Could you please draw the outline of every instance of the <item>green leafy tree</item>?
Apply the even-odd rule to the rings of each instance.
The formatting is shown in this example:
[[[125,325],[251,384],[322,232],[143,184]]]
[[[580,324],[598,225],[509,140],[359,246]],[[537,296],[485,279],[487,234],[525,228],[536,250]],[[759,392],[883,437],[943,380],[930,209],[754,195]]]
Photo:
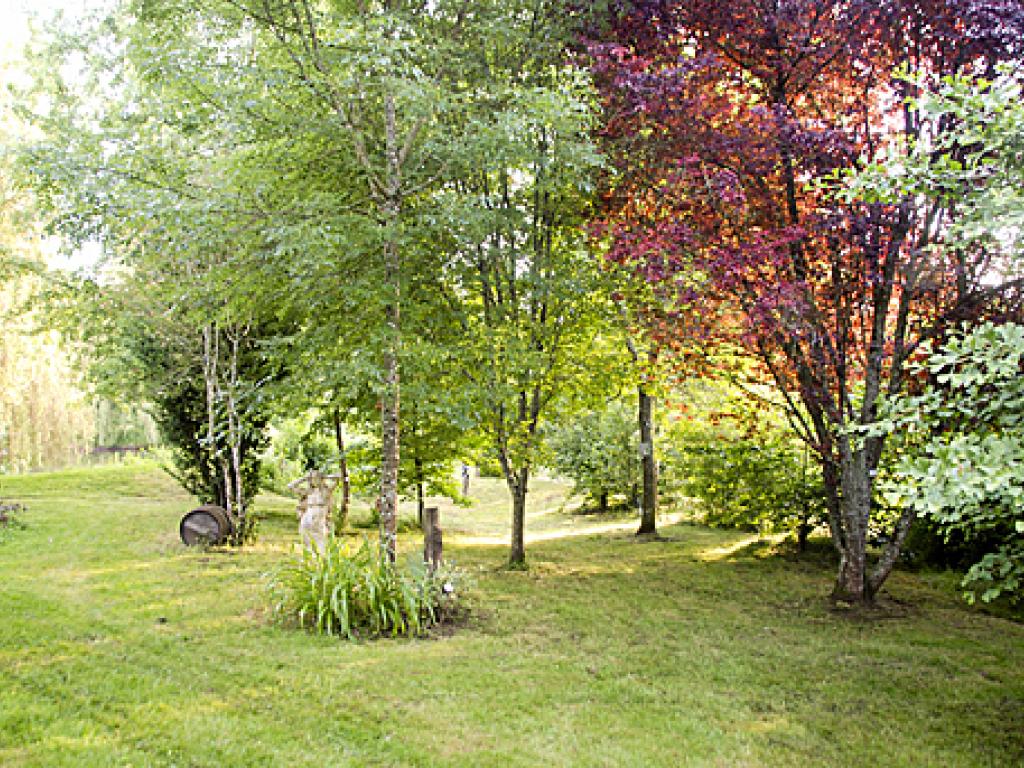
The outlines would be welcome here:
[[[358,345],[374,363],[369,381],[380,404],[382,459],[380,499],[385,547],[393,558],[399,463],[399,364],[401,353],[400,303],[411,267],[403,255],[416,198],[438,180],[448,134],[436,131],[439,115],[452,106],[452,94],[467,87],[460,65],[480,28],[461,3],[320,4],[297,0],[197,3],[166,0],[122,3],[109,18],[79,34],[59,36],[45,68],[59,74],[62,62],[75,58],[88,64],[89,96],[55,81],[47,93],[57,105],[37,121],[52,141],[31,163],[67,234],[80,239],[98,235],[129,265],[159,244],[165,256],[201,266],[193,275],[216,290],[219,328],[234,335],[267,307],[301,308],[302,329],[326,323],[335,348],[339,336],[359,337]],[[235,383],[219,388],[227,407],[228,431],[239,432],[231,417]],[[210,331],[204,337],[204,349],[225,348]],[[486,20],[498,4],[480,4],[480,17]]]
[[[553,458],[553,468],[575,482],[575,492],[581,492],[597,503],[600,512],[607,512],[610,495],[623,493],[630,502],[636,498],[641,478],[641,464],[639,451],[638,428],[635,409],[622,402],[612,402],[604,409],[582,414],[554,427],[548,439]]]
[[[12,116],[12,96],[6,89],[0,95],[0,473],[63,465],[76,461],[92,447],[95,430],[95,415],[75,366],[74,354],[46,325],[40,298],[47,284],[44,254],[40,246],[43,232],[32,195],[17,179],[13,150],[25,141],[26,128]],[[0,60],[0,72],[7,74],[10,67]]]
[[[987,323],[952,337],[927,357],[918,370],[927,384],[919,393],[894,399],[887,404],[885,425],[896,442],[893,475],[882,493],[888,503],[936,521],[945,529],[968,540],[985,537],[1000,544],[972,565],[964,579],[968,600],[980,595],[987,602],[1005,593],[1018,600],[1024,592],[1024,376],[1024,326],[1011,323],[1000,325]]]
[[[997,68],[995,78],[951,77],[925,90],[913,106],[924,124],[944,127],[930,138],[899,149],[847,180],[847,196],[882,202],[909,195],[951,207],[958,214],[942,235],[957,261],[957,286],[980,280],[986,287],[969,308],[968,323],[920,360],[928,345],[921,346],[916,373],[903,396],[890,392],[886,416],[874,430],[861,430],[866,440],[886,435],[897,444],[888,451],[892,475],[880,498],[900,510],[900,526],[904,531],[916,516],[925,516],[967,540],[990,538],[1003,543],[971,568],[965,580],[971,600],[979,592],[987,601],[1004,592],[1019,595],[1022,571],[1017,471],[1020,460],[1020,398],[1021,330],[1006,320],[1019,318],[1022,277],[1020,257],[1021,191],[1024,178],[1024,110],[1021,80],[1011,69]]]
[[[590,97],[585,78],[564,63],[567,31],[561,3],[438,2],[312,3],[301,0],[223,0],[201,4],[181,0],[125,1],[110,18],[81,34],[59,37],[44,70],[54,81],[70,60],[87,63],[88,90],[53,81],[38,125],[51,140],[30,162],[54,209],[56,224],[77,239],[100,236],[130,270],[149,257],[197,293],[185,304],[202,306],[224,330],[251,325],[268,313],[295,319],[296,330],[265,346],[285,356],[296,346],[312,365],[332,368],[319,388],[306,388],[312,407],[345,399],[347,391],[366,392],[380,424],[380,501],[384,548],[394,557],[396,504],[401,485],[400,368],[416,356],[404,350],[425,331],[416,304],[431,294],[454,293],[456,312],[447,315],[463,341],[457,358],[472,372],[497,348],[500,373],[462,398],[475,423],[486,415],[507,458],[515,506],[521,514],[539,415],[563,384],[573,345],[583,349],[585,319],[592,316],[594,274],[578,227],[597,159],[589,144]],[[483,305],[500,294],[501,308],[473,327]],[[229,405],[234,386],[221,386]]]
[[[458,332],[452,362],[468,384],[474,415],[498,459],[512,499],[510,566],[525,567],[525,509],[530,477],[541,445],[540,425],[570,397],[600,380],[606,361],[595,355],[609,312],[602,276],[582,233],[582,214],[589,192],[589,179],[600,163],[589,139],[590,105],[588,84],[575,70],[551,64],[553,28],[539,23],[509,51],[499,51],[504,69],[495,68],[501,86],[487,110],[474,114],[474,139],[463,144],[458,185],[436,198],[450,224],[448,282],[445,292]]]

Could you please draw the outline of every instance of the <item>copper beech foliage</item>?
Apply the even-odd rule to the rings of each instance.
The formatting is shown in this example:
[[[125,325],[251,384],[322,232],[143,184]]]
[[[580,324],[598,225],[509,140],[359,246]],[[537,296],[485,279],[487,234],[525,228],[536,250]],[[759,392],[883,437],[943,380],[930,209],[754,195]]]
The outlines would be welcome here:
[[[862,550],[868,522],[872,478],[881,456],[881,439],[858,446],[842,436],[846,426],[873,422],[878,394],[898,389],[922,339],[940,333],[949,323],[981,314],[1001,290],[982,280],[991,256],[980,250],[930,248],[956,211],[948,202],[923,203],[909,198],[891,205],[842,203],[817,181],[859,166],[865,159],[950,126],[927,126],[907,103],[921,85],[952,72],[989,72],[998,62],[1016,57],[1024,29],[1024,5],[1006,0],[657,0],[612,4],[606,17],[591,26],[587,46],[605,112],[600,137],[612,163],[594,232],[609,243],[608,257],[657,289],[690,322],[662,325],[659,332],[670,336],[699,327],[703,339],[741,345],[759,360],[763,372],[788,398],[791,423],[820,456],[830,497],[832,536],[845,561],[849,543]]]

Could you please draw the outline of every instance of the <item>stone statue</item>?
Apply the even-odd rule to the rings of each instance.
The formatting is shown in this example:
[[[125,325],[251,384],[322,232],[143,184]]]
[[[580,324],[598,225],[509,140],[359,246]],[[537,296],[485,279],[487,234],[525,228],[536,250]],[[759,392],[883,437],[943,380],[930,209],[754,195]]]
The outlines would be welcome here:
[[[332,500],[333,490],[341,479],[340,475],[325,475],[315,468],[305,475],[289,483],[287,488],[298,493],[300,498],[296,509],[299,520],[299,532],[304,548],[315,546],[318,552],[323,552],[328,532],[328,521]]]

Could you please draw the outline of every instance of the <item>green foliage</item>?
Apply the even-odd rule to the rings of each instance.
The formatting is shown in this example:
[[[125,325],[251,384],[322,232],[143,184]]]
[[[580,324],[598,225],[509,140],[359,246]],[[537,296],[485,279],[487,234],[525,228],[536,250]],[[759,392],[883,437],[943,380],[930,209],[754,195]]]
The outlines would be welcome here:
[[[996,532],[972,532],[969,536],[960,530],[948,528],[933,518],[927,516],[914,518],[900,554],[901,561],[913,567],[928,567],[946,569],[953,569],[963,572],[979,561],[989,552],[997,550],[1002,543]]]
[[[907,195],[941,202],[956,213],[943,239],[961,246],[981,247],[1010,254],[1019,253],[1024,225],[1024,194],[1020,179],[1024,178],[1024,102],[1021,75],[1009,66],[1000,68],[993,79],[966,76],[946,77],[935,88],[922,83],[924,93],[912,106],[927,129],[923,133],[929,140],[903,147],[891,147],[889,155],[870,164],[846,179],[843,194],[849,198],[891,203]]]
[[[555,469],[575,483],[575,492],[582,492],[605,508],[610,494],[625,494],[629,499],[635,495],[640,479],[639,439],[635,407],[622,402],[613,402],[602,410],[589,412],[562,422],[554,427],[547,437]]]
[[[795,438],[771,407],[765,407],[726,386],[704,381],[690,396],[684,416],[673,422],[666,438],[670,481],[678,482],[681,493],[696,500],[705,521],[712,525],[770,532],[795,532],[802,542],[811,529],[826,520],[825,493],[819,469],[802,442]]]
[[[725,435],[720,432],[695,430],[686,435],[685,444],[680,452],[683,473],[688,477],[683,486],[685,493],[699,501],[706,522],[713,525],[764,531],[798,531],[801,526],[814,526],[824,519],[824,493],[817,467],[810,464],[803,449],[785,435],[766,433],[750,435]]]
[[[314,411],[310,411],[301,415],[276,421],[270,431],[270,443],[263,459],[267,486],[280,493],[285,493],[284,487],[287,483],[311,469],[318,469],[324,472],[333,472],[337,470],[338,454],[336,443]]]
[[[525,560],[523,502],[542,447],[542,424],[568,410],[596,383],[606,383],[609,356],[601,338],[610,336],[607,282],[585,234],[584,225],[602,160],[592,141],[596,104],[587,75],[568,63],[564,51],[572,35],[555,6],[539,3],[520,17],[543,13],[541,24],[508,24],[506,45],[495,50],[489,65],[486,94],[462,114],[464,137],[452,165],[453,183],[432,195],[437,237],[447,261],[443,288],[448,318],[456,330],[447,343],[451,368],[460,375],[472,417],[493,448],[513,494],[510,562],[521,565]]]
[[[464,457],[467,464],[476,467],[480,477],[489,478],[505,478],[499,456],[493,442],[487,441],[472,445]]]
[[[595,103],[586,73],[568,63],[565,52],[575,20],[553,1],[450,0],[423,4],[127,2],[103,21],[57,35],[38,68],[42,107],[34,117],[40,141],[24,160],[56,229],[74,240],[100,238],[125,272],[147,278],[159,315],[172,306],[187,330],[212,320],[227,324],[288,316],[295,324],[273,339],[260,337],[268,354],[285,360],[292,377],[274,390],[293,412],[341,404],[360,428],[388,418],[401,380],[401,452],[387,439],[388,457],[400,456],[400,489],[447,490],[453,460],[465,453],[467,435],[483,425],[524,479],[535,456],[537,425],[572,381],[593,379],[585,359],[601,297],[598,266],[581,231],[600,160],[591,141]],[[81,74],[72,85],[60,79],[72,68]]]
[[[987,323],[959,333],[932,352],[916,371],[926,382],[921,391],[886,402],[879,429],[892,433],[896,458],[893,476],[881,493],[889,504],[914,510],[968,541],[982,536],[1000,543],[973,564],[964,579],[968,599],[992,600],[1005,593],[1019,600],[1024,592],[1024,379],[1024,325]]]
[[[966,599],[990,601],[1005,593],[1018,601],[1024,591],[1024,520],[1019,516],[1024,493],[1020,475],[1024,454],[1024,394],[1020,382],[1024,333],[1019,326],[983,324],[954,335],[917,367],[908,394],[883,404],[883,420],[873,429],[862,430],[864,436],[891,436],[893,443],[888,449],[893,472],[880,487],[883,503],[929,519],[949,538],[971,549],[990,542],[965,576]],[[985,285],[971,296],[976,307],[1001,294],[992,308],[1001,313],[1013,300],[1020,269],[1024,176],[1024,104],[1019,73],[1003,67],[992,78],[948,77],[933,86],[921,81],[923,94],[915,105],[929,141],[901,147],[846,180],[846,196],[889,203],[910,195],[956,215],[942,227],[945,241],[960,263],[963,254],[980,253],[986,257],[979,268]]]
[[[119,404],[107,398],[100,397],[95,404],[96,442],[98,446],[133,446],[148,447],[156,445],[159,440],[156,424],[148,412],[137,406]]]
[[[20,142],[19,132],[11,123],[12,94],[5,88],[0,94],[0,473],[61,466],[77,461],[93,445],[94,415],[80,386],[80,377],[74,369],[74,353],[54,334],[45,329],[39,298],[46,284],[41,229],[31,196],[20,185],[13,174],[11,149]],[[7,73],[0,60],[0,71]]]
[[[345,540],[329,536],[323,552],[305,549],[298,561],[282,566],[269,578],[274,613],[279,619],[293,620],[319,634],[343,636],[350,639],[388,634],[392,636],[416,636],[453,614],[461,594],[462,580],[460,571],[450,566],[430,572],[422,562],[412,562],[404,569],[389,560],[381,550],[364,537],[361,546],[353,551]]]

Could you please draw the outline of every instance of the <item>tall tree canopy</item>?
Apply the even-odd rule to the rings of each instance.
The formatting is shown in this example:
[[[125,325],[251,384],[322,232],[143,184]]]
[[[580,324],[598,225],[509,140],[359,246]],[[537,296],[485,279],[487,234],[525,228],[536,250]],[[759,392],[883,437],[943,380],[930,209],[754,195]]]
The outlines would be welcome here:
[[[958,319],[977,316],[999,290],[983,280],[990,255],[983,249],[931,248],[957,211],[951,200],[921,202],[910,195],[888,205],[839,202],[813,181],[858,164],[895,143],[927,139],[921,119],[905,104],[919,86],[893,74],[897,71],[927,79],[963,71],[984,70],[1017,53],[1024,21],[1021,4],[949,0],[870,2],[859,0],[740,0],[732,3],[660,0],[616,5],[606,27],[597,27],[590,47],[606,110],[603,136],[617,171],[609,181],[602,225],[611,242],[610,256],[687,308],[718,308],[733,320],[711,329],[715,337],[741,345],[761,361],[764,373],[786,394],[791,423],[819,456],[828,493],[832,539],[842,559],[834,595],[854,602],[871,601],[893,566],[913,513],[904,514],[878,564],[869,572],[866,554],[874,478],[882,452],[882,438],[852,441],[848,428],[874,422],[880,393],[898,391],[920,342]]]
[[[45,68],[56,81],[68,62],[87,63],[88,83],[52,83],[39,123],[49,138],[30,161],[60,227],[75,238],[100,237],[126,270],[178,278],[176,310],[189,305],[195,323],[203,322],[202,297],[210,297],[208,316],[226,328],[287,316],[288,335],[263,341],[263,349],[316,370],[299,372],[291,386],[305,388],[311,404],[338,403],[352,395],[378,418],[381,437],[380,498],[384,546],[393,558],[400,468],[400,370],[429,371],[436,341],[478,359],[515,359],[499,384],[482,388],[464,376],[461,412],[489,422],[501,410],[501,440],[512,440],[516,456],[556,383],[564,382],[569,343],[578,344],[596,273],[579,233],[590,174],[597,162],[589,136],[591,98],[586,79],[565,62],[566,25],[559,2],[309,2],[305,0],[125,1],[114,15],[86,32],[60,38]],[[410,412],[419,449],[439,435],[428,423],[452,409],[451,398],[420,398]],[[532,399],[522,418],[511,396]],[[486,408],[475,407],[486,390],[491,398]],[[482,307],[498,308],[475,324]],[[474,329],[451,335],[465,321]]]
[[[452,365],[465,381],[467,401],[501,467],[512,499],[511,567],[525,566],[526,501],[531,475],[537,463],[543,422],[608,375],[607,352],[599,342],[608,317],[607,288],[582,232],[594,176],[601,162],[590,135],[593,121],[592,96],[588,75],[563,60],[571,26],[561,15],[561,2],[531,3],[530,24],[499,27],[503,35],[481,45],[487,67],[488,91],[475,108],[462,116],[469,123],[452,173],[453,181],[433,198],[443,219],[439,240],[447,257],[442,290],[457,334],[448,339]]]

